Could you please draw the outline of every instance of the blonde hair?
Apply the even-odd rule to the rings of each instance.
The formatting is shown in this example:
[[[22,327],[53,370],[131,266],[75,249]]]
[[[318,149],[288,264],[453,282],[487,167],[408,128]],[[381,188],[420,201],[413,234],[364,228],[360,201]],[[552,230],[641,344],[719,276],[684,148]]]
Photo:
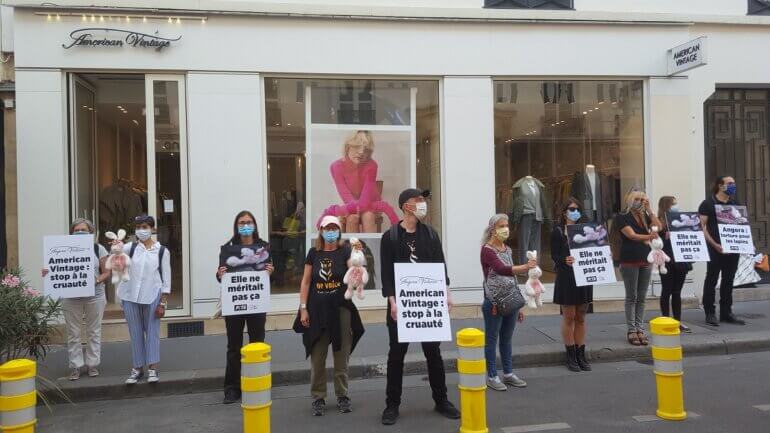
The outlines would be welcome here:
[[[625,212],[627,213],[631,211],[633,203],[637,200],[642,200],[647,198],[646,192],[639,190],[632,190],[627,193],[625,198],[626,206]]]
[[[364,130],[358,130],[346,139],[344,143],[343,157],[347,159],[349,150],[353,146],[361,146],[364,148],[365,154],[368,153],[370,155],[374,150],[374,140],[372,135],[370,131]]]

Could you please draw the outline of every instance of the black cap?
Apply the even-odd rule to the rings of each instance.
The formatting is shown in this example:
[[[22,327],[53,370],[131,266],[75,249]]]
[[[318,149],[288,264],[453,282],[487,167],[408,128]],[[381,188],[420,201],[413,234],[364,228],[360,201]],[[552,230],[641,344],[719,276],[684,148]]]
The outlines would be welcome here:
[[[137,225],[146,223],[152,227],[154,228],[156,223],[155,224],[155,219],[151,216],[144,214],[143,214],[136,216],[134,219],[134,225]]]
[[[422,190],[415,188],[410,188],[401,192],[399,196],[399,208],[402,208],[404,203],[408,201],[409,199],[418,197],[422,197],[427,198],[431,196],[430,190]]]

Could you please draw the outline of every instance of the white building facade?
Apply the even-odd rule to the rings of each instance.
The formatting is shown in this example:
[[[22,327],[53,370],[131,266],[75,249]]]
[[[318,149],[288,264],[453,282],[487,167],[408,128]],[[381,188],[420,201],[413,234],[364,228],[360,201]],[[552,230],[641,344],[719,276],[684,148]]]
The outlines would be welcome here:
[[[595,221],[604,222],[624,206],[622,195],[633,186],[646,189],[655,202],[663,195],[676,195],[682,209],[695,210],[716,172],[737,176],[740,199],[749,205],[757,248],[767,248],[770,193],[770,156],[767,139],[770,104],[770,15],[770,3],[760,0],[653,0],[495,1],[467,0],[409,2],[405,1],[156,1],[86,2],[63,0],[54,8],[11,0],[16,79],[19,247],[20,266],[28,270],[40,268],[43,236],[65,232],[72,217],[86,216],[98,223],[100,233],[128,226],[134,214],[146,212],[159,218],[158,237],[172,252],[173,274],[170,315],[201,318],[212,314],[220,292],[214,276],[222,244],[232,235],[234,215],[243,208],[254,212],[262,238],[269,241],[276,266],[271,307],[274,313],[296,311],[304,255],[316,236],[315,221],[325,211],[341,214],[357,208],[361,218],[346,216],[346,237],[355,234],[367,243],[370,261],[378,275],[379,234],[390,226],[398,190],[414,186],[432,190],[429,219],[442,236],[456,304],[477,304],[482,300],[479,240],[489,217],[497,212],[514,213],[515,181],[530,175],[541,181],[544,198],[539,246],[547,283],[553,281],[549,242],[555,204],[574,194],[583,200]],[[697,38],[704,38],[705,65],[671,76],[667,68],[668,50]],[[595,287],[596,299],[623,298],[622,283]],[[376,277],[362,306],[383,307]],[[686,289],[690,297],[700,291],[703,269],[697,266]],[[351,163],[351,148],[363,146],[364,163]],[[526,237],[517,232],[514,248]]]

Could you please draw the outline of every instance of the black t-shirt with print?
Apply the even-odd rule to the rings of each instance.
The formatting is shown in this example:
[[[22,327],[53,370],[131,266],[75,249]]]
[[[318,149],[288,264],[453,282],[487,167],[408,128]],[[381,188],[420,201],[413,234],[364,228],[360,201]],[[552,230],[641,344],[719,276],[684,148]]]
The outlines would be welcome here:
[[[651,250],[649,246],[646,242],[641,242],[629,239],[621,233],[622,240],[620,254],[620,263],[647,263],[647,257]],[[626,226],[631,227],[634,232],[639,235],[647,235],[651,233],[648,228],[650,224],[650,220],[646,215],[644,216],[647,227],[640,225],[632,213],[627,213],[622,213],[617,215],[616,222],[618,230],[622,230]]]
[[[350,255],[350,246],[345,246],[332,251],[319,251],[312,247],[308,253],[305,264],[312,266],[312,271],[307,306],[312,327],[319,326],[326,329],[329,325],[330,315],[339,315],[339,308],[344,301],[345,287],[343,283],[344,276],[347,271],[347,261]]]
[[[708,217],[707,225],[707,229],[713,240],[717,243],[721,243],[721,239],[719,233],[715,206],[716,204],[727,205],[737,205],[737,202],[730,197],[725,203],[718,199],[715,195],[711,195],[701,203],[698,209],[698,214]],[[707,246],[711,249],[711,243]]]

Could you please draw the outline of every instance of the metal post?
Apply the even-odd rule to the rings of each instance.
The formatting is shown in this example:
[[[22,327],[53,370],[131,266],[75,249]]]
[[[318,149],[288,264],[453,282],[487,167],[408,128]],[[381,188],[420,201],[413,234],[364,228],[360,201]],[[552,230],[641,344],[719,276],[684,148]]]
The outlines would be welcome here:
[[[683,394],[683,367],[682,362],[683,356],[680,337],[679,321],[668,317],[660,317],[649,322],[652,336],[652,355],[654,362],[654,372],[656,379],[658,405],[657,416],[666,420],[685,420],[687,415],[684,409]]]
[[[473,328],[467,328],[457,332],[456,336],[459,353],[457,363],[457,368],[459,375],[459,384],[461,412],[461,420],[460,433],[488,433],[486,411],[486,363],[484,354],[485,338],[483,331]]]
[[[270,410],[272,402],[271,397],[272,378],[271,373],[271,347],[264,343],[252,343],[240,349],[242,357],[241,382],[244,433],[270,433]]]
[[[7,362],[0,367],[0,430],[4,433],[34,433],[36,422],[36,410],[37,396],[35,386],[36,362],[25,359],[19,359]]]

